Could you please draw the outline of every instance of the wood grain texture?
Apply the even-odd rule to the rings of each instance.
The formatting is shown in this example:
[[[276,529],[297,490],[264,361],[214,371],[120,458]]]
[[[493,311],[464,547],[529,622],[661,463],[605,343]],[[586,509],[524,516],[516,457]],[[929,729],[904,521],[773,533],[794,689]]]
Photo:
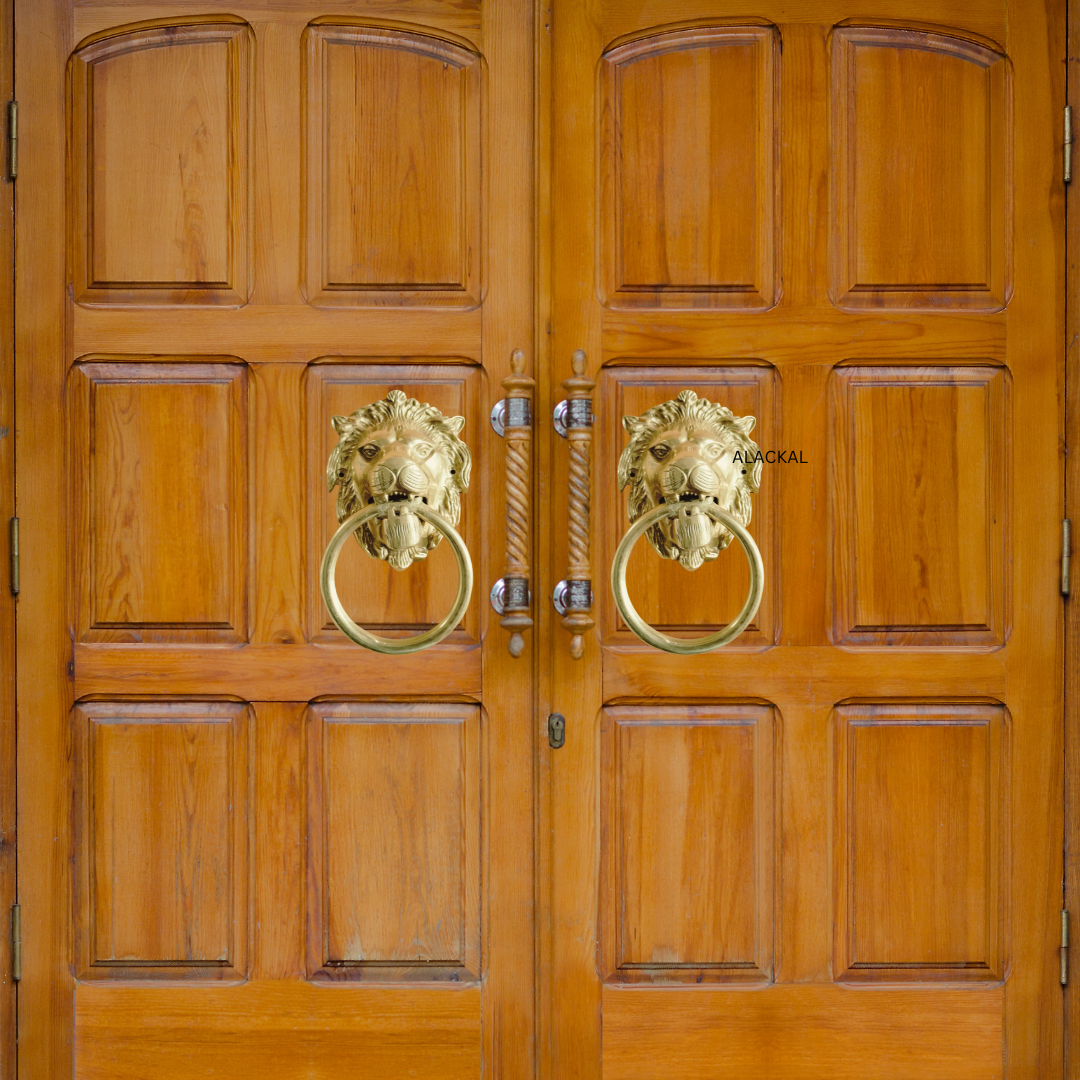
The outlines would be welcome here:
[[[750,1073],[765,1080],[783,1080],[796,1076],[814,1080],[862,1080],[869,1075],[886,1076],[891,1080],[1002,1080],[1002,989],[976,993],[933,989],[857,992],[821,985],[775,987],[767,991],[739,993],[688,989],[674,994],[657,990],[604,988],[604,1080],[657,1080],[674,1074],[702,1080],[740,1080]],[[857,1032],[857,1037],[837,1038],[842,1030]]]
[[[236,694],[248,700],[272,699],[287,700],[290,695],[310,699],[325,695],[368,694],[392,698],[409,686],[416,695],[476,698],[483,692],[482,665],[479,646],[444,644],[433,657],[427,652],[389,658],[357,650],[348,645],[272,644],[231,647],[191,647],[117,646],[77,644],[74,649],[74,684],[79,695],[180,694]]]
[[[607,981],[700,984],[704,982],[766,982],[771,978],[775,885],[775,714],[769,707],[749,705],[663,707],[646,705],[605,708],[601,737],[603,769],[601,935],[602,968]]]
[[[248,298],[251,236],[248,223],[251,65],[253,44],[251,30],[235,18],[201,18],[189,23],[178,22],[103,36],[77,51],[71,69],[73,102],[71,143],[73,188],[74,288],[77,302],[89,304],[243,304]],[[139,136],[150,126],[155,133],[152,141]]]
[[[481,370],[474,365],[436,362],[413,356],[359,364],[340,362],[311,364],[305,374],[307,471],[308,550],[307,554],[308,640],[319,642],[344,642],[344,636],[331,619],[318,586],[322,555],[337,529],[336,496],[326,491],[326,461],[339,438],[332,425],[334,415],[348,415],[398,389],[440,410],[444,416],[465,415],[466,421],[460,437],[474,447],[482,416],[479,404]],[[452,550],[445,540],[423,560],[400,572],[366,554],[357,543],[348,543],[339,560],[336,579],[339,596],[355,622],[385,636],[406,636],[437,623],[451,607],[457,594],[457,564]],[[461,518],[457,528],[474,557],[478,547],[478,505],[488,488],[481,469],[476,469],[461,502]],[[474,602],[449,641],[463,645],[478,640],[477,606]]]
[[[395,28],[315,24],[305,31],[305,80],[304,237],[306,297],[315,306],[428,305],[476,306],[481,296],[481,63],[479,55],[448,40]]]
[[[247,713],[242,705],[192,701],[185,703],[86,703],[75,709],[77,871],[77,966],[81,978],[242,978],[246,975],[249,820]]]
[[[1004,709],[999,705],[877,703],[839,706],[834,714],[834,824],[835,970],[837,979],[862,982],[1001,981],[1006,973],[1009,918],[1009,894],[1004,842],[1009,827],[1007,731]]]
[[[479,904],[480,899],[479,710],[473,705],[321,704],[310,707],[308,718],[308,977],[386,981],[470,980],[480,977]]]
[[[1009,624],[1007,564],[1010,549],[1009,504],[1006,483],[1010,465],[1009,376],[1005,368],[975,365],[926,367],[874,365],[839,367],[834,374],[831,408],[832,449],[833,639],[842,644],[975,645],[996,647],[1005,641]]]
[[[600,155],[602,292],[609,307],[760,309],[772,306],[776,292],[776,161],[779,133],[776,114],[778,34],[773,26],[699,27],[642,37],[604,53],[600,63],[601,109]]]
[[[609,403],[603,414],[610,421],[601,444],[596,473],[607,481],[601,484],[599,566],[610,567],[618,542],[629,526],[626,507],[628,489],[619,492],[612,481],[625,437],[620,422],[623,415],[638,415],[687,389],[731,409],[736,416],[751,415],[758,419],[753,435],[763,450],[795,450],[784,441],[779,424],[779,379],[771,365],[718,360],[706,365],[623,363],[605,368],[601,374],[599,399]],[[626,573],[634,606],[649,623],[671,635],[699,636],[719,630],[743,606],[749,586],[749,567],[739,547],[732,548],[688,578],[678,562],[662,559],[644,539],[635,547]],[[807,470],[798,460],[794,464],[763,468],[760,490],[753,498],[753,510],[749,530],[765,557],[766,581],[761,607],[745,632],[731,645],[735,648],[758,648],[775,642],[780,582],[777,576],[778,526],[777,501],[781,484],[797,483]],[[609,588],[598,590],[604,642],[651,652],[630,632],[617,612]]]
[[[123,642],[154,641],[241,641],[247,636],[248,514],[246,368],[240,363],[168,363],[148,359],[134,362],[91,361],[76,365],[70,377],[72,485],[72,554],[78,585],[76,623],[81,640]]]
[[[899,28],[839,27],[833,36],[833,229],[832,297],[842,307],[963,307],[993,310],[1005,306],[1011,291],[1012,177],[1011,88],[1008,62],[1001,53],[961,37]]]
[[[347,1072],[379,1080],[393,1080],[404,1075],[421,1080],[480,1080],[480,988],[370,988],[339,986],[329,989],[293,981],[263,981],[230,988],[204,987],[143,988],[80,985],[75,995],[74,1077],[78,1080],[138,1080],[150,1076],[168,1076],[174,1080],[196,1080],[219,1073],[242,1080],[275,1075],[331,1080]]]

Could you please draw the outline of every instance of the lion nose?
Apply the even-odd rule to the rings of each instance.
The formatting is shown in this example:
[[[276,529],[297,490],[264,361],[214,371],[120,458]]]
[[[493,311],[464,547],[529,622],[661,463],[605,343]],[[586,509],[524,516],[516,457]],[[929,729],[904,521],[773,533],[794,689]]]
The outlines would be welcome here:
[[[689,486],[701,494],[710,496],[718,493],[720,489],[720,482],[714,471],[696,459],[689,459],[668,465],[661,477],[661,489],[667,498],[681,493]]]
[[[371,473],[369,482],[373,491],[378,494],[384,494],[393,490],[397,487],[411,494],[423,494],[428,489],[427,479],[423,472],[415,463],[403,458],[392,458],[384,461]]]

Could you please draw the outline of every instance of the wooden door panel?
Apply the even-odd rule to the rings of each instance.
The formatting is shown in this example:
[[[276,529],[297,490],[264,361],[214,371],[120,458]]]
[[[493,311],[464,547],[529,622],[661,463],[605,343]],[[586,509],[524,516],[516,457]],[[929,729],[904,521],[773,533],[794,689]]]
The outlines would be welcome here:
[[[70,376],[72,488],[72,554],[82,580],[75,618],[79,640],[98,642],[237,642],[247,638],[247,587],[249,556],[247,521],[247,369],[237,362],[204,362],[204,358],[126,358],[122,361],[80,361]]]
[[[833,35],[833,166],[834,262],[832,292],[836,304],[852,307],[959,307],[992,310],[1006,304],[1011,286],[1011,146],[1008,62],[1001,53],[969,40],[920,30],[840,26]]]
[[[1001,1016],[1004,992],[1001,988],[978,992],[939,989],[854,991],[828,985],[784,986],[746,993],[703,989],[671,995],[663,991],[604,987],[603,1075],[606,1080],[657,1080],[674,1075],[711,1080],[743,1080],[749,1073],[764,1080],[783,1080],[795,1076],[816,1080],[864,1080],[869,1076],[886,1076],[891,1080],[999,1080],[1003,1076]],[[858,1037],[836,1038],[839,1026]]]
[[[345,1074],[380,1080],[395,1080],[403,1076],[425,1080],[481,1080],[481,991],[477,986],[414,988],[335,986],[329,989],[308,983],[265,980],[229,988],[199,987],[141,988],[79,984],[74,994],[75,1080],[137,1080],[166,1076],[173,1080],[197,1080],[217,1074],[243,1080],[274,1076],[301,1076],[315,1080],[335,1080]]]
[[[552,840],[552,1075],[611,1077],[1040,1077],[1061,1072],[1061,1010],[1056,961],[1061,893],[1061,621],[1056,538],[1061,526],[1063,247],[1060,139],[1040,117],[1061,115],[1064,11],[1018,0],[962,7],[890,0],[858,14],[841,4],[769,4],[751,11],[721,0],[583,0],[553,9],[552,354],[556,382],[581,348],[596,380],[593,546],[599,630],[579,663],[554,652],[552,706],[566,717],[566,745],[550,758],[551,820],[577,824]],[[774,404],[752,434],[764,450],[794,450],[804,466],[766,462],[751,527],[765,561],[766,587],[757,630],[710,654],[688,657],[648,650],[617,625],[607,588],[613,551],[627,528],[625,494],[614,491],[621,417],[689,389],[741,412],[755,412],[725,380],[738,370],[763,372]],[[752,993],[698,984],[681,969],[632,987],[618,963],[705,953],[745,957],[746,907],[735,884],[702,896],[680,859],[704,851],[750,795],[732,778],[699,826],[682,826],[697,805],[693,778],[721,772],[719,743],[680,763],[694,736],[646,727],[651,743],[620,759],[607,714],[663,709],[692,716],[736,701],[766,705],[777,715],[775,951]],[[616,238],[638,237],[634,251],[722,294],[703,255],[689,275],[681,262],[716,237],[717,206],[740,217],[740,258],[750,258],[747,191],[763,179],[748,167],[752,104],[720,38],[749,29],[775,36],[777,290],[770,306],[737,310],[695,296],[679,305],[662,289],[620,296],[627,281]],[[637,608],[659,629],[704,633],[741,599],[735,584],[665,566],[643,548],[628,579]],[[723,125],[738,172],[706,167],[714,118]],[[679,921],[706,902],[744,919]],[[728,63],[724,89],[707,87],[705,70]],[[601,970],[579,941],[597,938]],[[619,864],[616,842],[628,842],[633,860]]]
[[[838,706],[834,714],[835,972],[838,979],[863,982],[998,981],[1005,976],[1009,914],[1004,842],[1008,826],[1006,716],[1001,705],[870,703]]]
[[[481,207],[481,62],[479,54],[441,38],[378,27],[315,24],[305,30],[305,239],[307,299],[320,306],[388,304],[474,306],[480,300],[482,255],[480,243]]]
[[[246,973],[249,821],[247,710],[242,705],[195,701],[183,703],[85,703],[75,709],[77,852],[77,965],[81,979],[243,978]]]
[[[639,706],[606,708],[601,732],[603,769],[601,927],[602,971],[607,982],[643,983],[766,982],[771,978],[775,881],[774,793],[776,760],[775,712],[767,706],[737,705],[707,707]]]
[[[314,978],[395,980],[471,980],[479,978],[479,714],[476,706],[437,705],[322,704],[311,707],[308,728],[308,876],[308,972]]]
[[[253,40],[250,29],[239,20],[227,17],[135,29],[105,37],[78,50],[73,60],[72,163],[75,296],[78,302],[90,304],[239,304],[248,298],[250,89]],[[150,127],[155,132],[153,141],[139,136]]]
[[[534,659],[512,657],[487,598],[503,553],[504,446],[487,421],[515,349],[534,353],[534,13],[526,4],[383,0],[374,5],[247,2],[214,16],[184,0],[75,0],[19,8],[21,99],[38,132],[19,179],[38,194],[23,203],[19,303],[29,335],[20,390],[27,417],[25,539],[42,557],[23,582],[38,601],[23,608],[26,649],[19,704],[41,720],[22,757],[25,834],[58,838],[25,851],[23,897],[44,943],[24,970],[20,1047],[27,1076],[338,1076],[474,1078],[534,1071]],[[464,417],[474,465],[460,525],[476,572],[471,605],[450,640],[414,656],[380,657],[330,629],[319,591],[319,563],[336,524],[325,472],[334,415],[347,414],[396,388]],[[427,562],[401,574],[357,551],[343,557],[339,583],[352,612],[376,631],[398,636],[441,619],[457,588],[454,561],[444,543]],[[53,452],[32,444],[48,429]]]
[[[684,367],[676,361],[660,366],[628,360],[604,368],[600,374],[598,396],[609,422],[606,439],[599,448],[596,470],[599,482],[601,535],[598,550],[598,566],[610,567],[619,540],[629,525],[626,514],[626,491],[618,492],[613,482],[624,437],[620,419],[626,415],[638,415],[687,389],[731,409],[736,416],[753,415],[759,420],[752,436],[766,449],[782,446],[779,425],[779,382],[775,368],[764,363],[723,361]],[[746,597],[750,571],[740,548],[734,544],[715,561],[695,571],[694,589],[684,589],[685,572],[675,561],[663,559],[642,539],[632,554],[627,572],[631,597],[639,613],[666,633],[691,636],[714,632],[737,614]],[[749,530],[762,550],[778,550],[777,508],[778,478],[766,469],[754,505]],[[778,560],[769,559],[765,593],[760,610],[733,648],[753,648],[774,643],[779,581],[773,577]],[[641,646],[618,615],[609,590],[605,587],[598,598],[604,640],[637,648]]]
[[[610,307],[760,309],[772,305],[777,290],[775,161],[779,134],[776,110],[776,28],[761,26],[704,27],[640,38],[606,53],[601,62],[601,181],[603,209],[602,293]]]
[[[480,411],[481,371],[476,365],[412,357],[353,364],[341,361],[312,363],[307,369],[305,390],[307,423],[308,470],[305,482],[309,512],[308,594],[309,598],[309,640],[341,643],[346,639],[330,618],[318,588],[321,557],[338,526],[335,497],[326,497],[326,462],[338,438],[331,421],[335,415],[347,415],[397,389],[439,408],[445,416],[464,415],[466,422],[460,436],[477,455],[484,417]],[[378,632],[420,629],[438,622],[452,605],[457,591],[457,564],[449,544],[444,539],[426,559],[403,572],[393,571],[386,562],[373,559],[351,542],[342,553],[337,576],[339,596],[357,623]],[[461,504],[461,520],[456,528],[474,552],[479,534],[479,505],[486,489],[481,469],[475,469]],[[465,644],[477,641],[475,605],[452,640]]]
[[[1006,574],[1010,536],[1007,492],[1010,376],[1007,368],[976,364],[955,367],[940,363],[932,367],[857,364],[834,368],[831,423],[833,468],[830,537],[833,547],[834,599],[833,638],[843,644],[999,646],[1005,642],[1009,623]]]

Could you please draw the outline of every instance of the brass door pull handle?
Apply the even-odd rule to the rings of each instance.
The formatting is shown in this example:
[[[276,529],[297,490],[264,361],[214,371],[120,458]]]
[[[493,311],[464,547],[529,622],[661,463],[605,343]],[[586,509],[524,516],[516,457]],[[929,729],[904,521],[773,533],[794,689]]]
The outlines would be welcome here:
[[[469,551],[455,527],[460,518],[460,496],[468,487],[472,455],[459,434],[465,423],[462,416],[446,417],[431,406],[392,389],[385,399],[373,403],[348,416],[335,416],[332,423],[340,439],[327,464],[327,489],[338,487],[337,514],[340,523],[323,556],[320,575],[321,592],[333,620],[351,641],[384,655],[413,653],[441,641],[456,627],[468,605],[472,593],[473,573]],[[409,639],[385,638],[363,629],[350,618],[338,596],[335,578],[336,564],[344,543],[353,535],[371,557],[387,561],[394,570],[405,570],[446,538],[455,554],[459,572],[458,595],[446,616],[430,629]]]
[[[570,653],[573,659],[580,659],[584,651],[583,634],[594,626],[592,615],[593,600],[591,574],[591,451],[593,418],[591,394],[596,382],[585,375],[587,354],[579,348],[572,356],[573,375],[562,383],[568,398],[556,408],[556,427],[569,441],[568,566],[566,578],[556,586],[554,603],[562,616],[562,626],[571,633]]]
[[[511,354],[511,374],[501,382],[507,395],[503,402],[500,425],[506,444],[506,559],[497,608],[501,614],[500,625],[510,632],[508,650],[515,659],[524,649],[523,631],[532,626],[529,559],[531,531],[532,392],[535,384],[532,378],[524,374],[525,358],[521,349]]]
[[[749,625],[761,604],[765,573],[761,553],[746,527],[751,519],[751,495],[759,489],[762,457],[749,435],[756,423],[754,416],[736,417],[728,408],[699,398],[693,391],[683,391],[675,398],[622,421],[631,439],[619,459],[618,478],[620,489],[629,488],[627,510],[632,524],[617,548],[610,579],[618,610],[629,628],[644,642],[664,651],[684,655],[701,654],[729,643]],[[742,546],[750,565],[750,584],[747,599],[735,620],[714,634],[695,639],[674,638],[655,629],[638,614],[627,592],[626,573],[633,546],[643,533],[661,557],[676,560],[691,572],[714,558],[736,538]]]

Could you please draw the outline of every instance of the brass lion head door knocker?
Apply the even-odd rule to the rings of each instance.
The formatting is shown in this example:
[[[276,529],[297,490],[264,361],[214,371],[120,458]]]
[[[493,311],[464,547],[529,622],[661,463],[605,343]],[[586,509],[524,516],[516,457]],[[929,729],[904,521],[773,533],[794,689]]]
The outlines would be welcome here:
[[[472,454],[460,436],[464,417],[444,417],[437,409],[393,389],[386,398],[361,408],[349,416],[335,416],[332,422],[339,439],[327,463],[327,490],[338,488],[337,515],[340,525],[324,555],[321,574],[322,594],[335,624],[354,642],[387,655],[410,653],[441,641],[458,623],[472,595],[471,556],[456,529],[461,513],[460,495],[468,488]],[[360,628],[346,613],[336,592],[335,571],[341,548],[352,534],[371,557],[385,561],[396,570],[406,570],[446,538],[456,554],[459,570],[459,594],[447,616],[425,633],[406,639],[385,639]]]
[[[632,526],[619,544],[612,570],[612,586],[618,608],[628,626],[644,641],[666,651],[681,654],[702,653],[731,642],[751,622],[761,602],[764,575],[760,552],[747,529],[752,513],[751,496],[760,488],[761,457],[750,435],[757,421],[752,416],[736,417],[728,408],[699,397],[688,390],[638,416],[625,416],[623,422],[630,439],[619,460],[618,475],[620,490],[628,488],[627,511]],[[644,533],[657,553],[692,571],[715,558],[737,538],[750,563],[751,583],[746,603],[734,621],[715,634],[692,640],[673,638],[654,629],[637,614],[626,590],[626,570],[633,544]]]

